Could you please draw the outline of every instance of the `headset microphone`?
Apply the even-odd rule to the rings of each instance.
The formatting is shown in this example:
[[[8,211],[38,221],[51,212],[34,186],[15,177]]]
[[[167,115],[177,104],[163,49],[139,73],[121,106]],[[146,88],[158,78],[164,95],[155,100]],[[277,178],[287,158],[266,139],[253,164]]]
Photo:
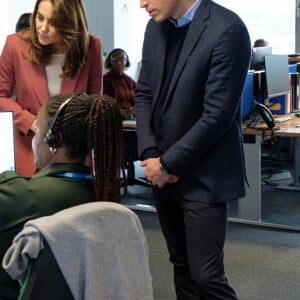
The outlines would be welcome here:
[[[73,95],[62,103],[56,112],[50,125],[49,128],[48,132],[45,134],[44,141],[46,143],[52,148],[56,148],[61,142],[61,139],[60,134],[59,134],[53,130],[54,127],[57,119],[59,115],[64,108],[76,95]]]

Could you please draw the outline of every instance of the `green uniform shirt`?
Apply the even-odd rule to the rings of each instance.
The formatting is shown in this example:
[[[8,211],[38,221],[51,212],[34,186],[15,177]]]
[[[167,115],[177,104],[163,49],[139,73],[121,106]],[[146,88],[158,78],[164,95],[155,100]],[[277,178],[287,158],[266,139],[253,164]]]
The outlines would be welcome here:
[[[0,174],[0,255],[1,263],[5,253],[10,246],[14,237],[22,228],[26,221],[43,216],[50,215],[68,207],[94,201],[94,192],[92,180],[86,178],[90,173],[90,169],[81,165],[69,164],[53,164],[46,167],[31,177],[22,176],[14,172],[7,171]],[[0,270],[0,300],[17,299],[20,286],[16,281],[11,280],[7,273],[3,270],[1,265]]]

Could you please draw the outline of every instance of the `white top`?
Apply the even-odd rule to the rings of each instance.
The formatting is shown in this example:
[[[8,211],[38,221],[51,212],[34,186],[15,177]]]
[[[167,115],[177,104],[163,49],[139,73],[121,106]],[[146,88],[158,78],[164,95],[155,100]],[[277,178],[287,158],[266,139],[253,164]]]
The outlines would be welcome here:
[[[64,52],[63,54],[52,54],[52,59],[50,63],[50,64],[45,67],[47,79],[49,96],[52,97],[55,95],[60,93],[61,83],[62,66],[63,61],[65,57],[65,56]]]

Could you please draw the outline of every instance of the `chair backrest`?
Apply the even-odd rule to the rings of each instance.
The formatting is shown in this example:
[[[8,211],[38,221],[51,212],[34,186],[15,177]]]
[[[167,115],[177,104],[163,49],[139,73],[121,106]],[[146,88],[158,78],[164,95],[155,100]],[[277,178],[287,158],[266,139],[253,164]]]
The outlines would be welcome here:
[[[88,300],[93,299],[114,300],[153,299],[152,283],[148,260],[148,249],[142,226],[136,214],[121,204],[106,202],[94,202],[66,209],[53,215],[36,219],[26,223],[23,230],[15,238],[13,244],[4,257],[3,266],[14,279],[20,279],[27,267],[29,257],[39,259],[43,256],[37,256],[42,249],[38,249],[44,239],[47,241],[59,268],[74,298]],[[49,289],[56,288],[48,277]],[[35,235],[39,241],[32,242]],[[41,294],[39,299],[46,299]],[[33,248],[31,252],[30,243]]]

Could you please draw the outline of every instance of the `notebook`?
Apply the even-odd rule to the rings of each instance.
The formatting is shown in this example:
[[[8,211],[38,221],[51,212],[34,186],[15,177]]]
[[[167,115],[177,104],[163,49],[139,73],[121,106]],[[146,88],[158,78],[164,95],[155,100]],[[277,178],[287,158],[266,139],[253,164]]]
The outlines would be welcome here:
[[[13,120],[13,112],[0,112],[0,167],[0,172],[7,170],[15,171],[15,154],[14,143]]]

